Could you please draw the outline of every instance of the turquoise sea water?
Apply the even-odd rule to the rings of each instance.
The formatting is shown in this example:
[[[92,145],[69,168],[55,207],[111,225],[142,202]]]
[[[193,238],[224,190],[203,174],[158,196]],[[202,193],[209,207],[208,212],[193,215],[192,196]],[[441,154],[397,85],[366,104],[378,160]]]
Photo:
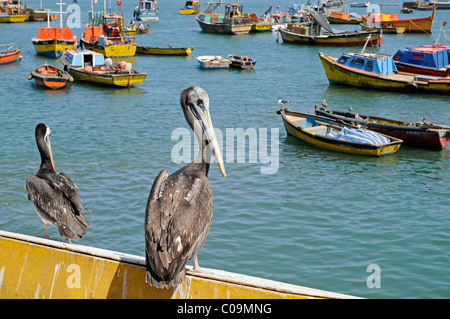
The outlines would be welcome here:
[[[195,48],[191,57],[136,56],[132,67],[149,74],[144,83],[130,89],[118,89],[75,82],[63,90],[51,91],[40,88],[26,78],[32,69],[52,59],[37,56],[31,42],[39,27],[47,23],[0,24],[0,43],[18,42],[22,49],[23,60],[18,64],[0,67],[0,229],[42,237],[45,229],[24,192],[25,177],[38,169],[40,160],[34,137],[34,127],[42,121],[52,128],[52,147],[57,171],[66,172],[79,187],[82,203],[93,212],[86,215],[92,226],[79,244],[114,250],[143,256],[145,247],[143,226],[146,203],[153,180],[162,169],[173,172],[186,164],[174,161],[172,151],[181,139],[179,132],[189,132],[179,102],[180,91],[192,85],[203,87],[210,95],[210,110],[214,126],[223,134],[223,150],[228,178],[223,179],[216,165],[211,166],[209,178],[214,192],[215,208],[211,229],[204,247],[199,253],[200,266],[231,271],[294,284],[371,298],[450,298],[450,264],[450,149],[436,152],[404,147],[389,157],[375,158],[343,154],[313,148],[287,136],[277,111],[279,98],[290,100],[289,109],[311,112],[324,99],[334,109],[346,109],[350,104],[359,114],[374,114],[419,122],[424,117],[436,123],[450,125],[449,97],[444,95],[411,95],[393,92],[382,92],[329,85],[318,56],[319,51],[337,55],[362,48],[309,47],[282,43],[275,32],[234,36],[202,33],[193,16],[180,16],[177,11],[184,1],[160,0],[160,21],[151,25],[150,35],[137,35],[137,44],[152,46],[187,46]],[[442,21],[450,19],[450,11],[436,11],[432,35],[385,35],[379,52],[394,54],[397,49],[431,43],[436,38]],[[231,53],[250,56],[258,61],[254,70],[203,71],[194,57],[201,55],[226,55]],[[238,145],[227,138],[227,130],[241,129],[260,138],[268,131],[269,140],[254,147]],[[261,15],[271,3],[257,0],[241,0],[245,11]],[[368,265],[377,265],[381,272],[379,288],[368,288]],[[385,9],[406,18],[431,15],[429,11],[417,11],[411,15],[400,14],[400,5]],[[127,23],[131,18],[136,1],[124,0],[122,4]],[[83,21],[87,21],[88,1],[80,0]],[[273,174],[261,174],[261,167],[278,167]],[[286,10],[291,1],[281,0],[274,4]],[[278,130],[278,151],[270,139]],[[60,239],[57,229],[50,227],[51,238]],[[245,151],[245,161],[238,162],[238,151]],[[359,27],[331,25],[336,29],[355,29]],[[27,6],[38,7],[39,1],[27,0]],[[44,1],[44,5],[56,10],[54,1]],[[73,30],[79,39],[85,27]],[[263,156],[266,145],[270,162]],[[440,43],[450,42],[443,34]],[[366,9],[352,8],[361,14]]]

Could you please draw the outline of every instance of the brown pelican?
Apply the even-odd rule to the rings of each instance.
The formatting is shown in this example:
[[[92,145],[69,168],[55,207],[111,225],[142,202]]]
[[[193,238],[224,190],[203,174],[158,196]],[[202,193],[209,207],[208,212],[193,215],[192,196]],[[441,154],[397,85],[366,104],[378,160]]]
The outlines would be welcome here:
[[[65,237],[69,240],[79,240],[86,234],[86,230],[90,225],[82,212],[82,207],[79,196],[78,189],[67,174],[64,173],[56,174],[51,148],[50,140],[51,130],[47,125],[41,123],[36,126],[35,133],[36,142],[41,158],[41,164],[39,169],[35,175],[29,175],[27,178],[25,188],[28,195],[28,199],[33,202],[38,215],[44,223],[45,231],[45,237],[48,238],[48,224],[51,224],[58,228],[60,235]]]
[[[223,177],[226,177],[221,153],[214,132],[209,112],[209,98],[207,93],[199,87],[190,87],[182,92],[180,101],[186,120],[194,131],[201,146],[199,154],[194,161],[170,175],[166,170],[162,170],[154,181],[147,203],[145,218],[146,261],[146,282],[159,288],[176,286],[185,280],[186,272],[185,266],[188,260],[194,259],[194,271],[200,271],[196,253],[203,245],[209,232],[213,211],[213,196],[210,184],[207,179],[212,152],[215,156]]]

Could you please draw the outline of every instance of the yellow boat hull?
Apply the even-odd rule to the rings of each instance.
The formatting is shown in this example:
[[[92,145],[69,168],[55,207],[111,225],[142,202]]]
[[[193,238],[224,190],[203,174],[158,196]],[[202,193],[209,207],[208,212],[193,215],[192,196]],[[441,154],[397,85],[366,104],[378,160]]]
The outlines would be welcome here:
[[[319,52],[320,57],[327,77],[330,83],[337,84],[343,84],[358,87],[375,89],[394,90],[413,93],[417,92],[422,93],[431,93],[450,94],[450,78],[430,78],[418,77],[414,75],[406,73],[395,73],[385,76],[363,71],[349,68],[336,63],[337,58],[323,53]]]
[[[207,298],[227,299],[244,298],[257,298],[262,299],[287,298],[356,298],[351,296],[277,282],[228,272],[202,268],[202,272],[193,272],[188,269],[187,280],[177,287],[168,289],[156,289],[145,282],[145,258],[86,246],[66,243],[24,235],[0,231],[0,298],[22,298],[49,299],[53,298],[72,299],[90,299],[161,298],[165,299],[174,298],[194,298],[198,299]]]
[[[12,15],[1,17],[0,18],[0,23],[22,23],[24,22],[28,19],[28,15],[24,14],[15,14],[17,15]]]
[[[77,80],[90,82],[100,84],[112,86],[123,87],[128,87],[142,83],[145,79],[147,75],[146,73],[141,73],[137,72],[125,74],[115,74],[112,72],[108,74],[97,72],[92,72],[70,68],[69,73]]]
[[[179,11],[181,15],[189,15],[196,14],[200,12],[200,9],[180,9],[180,11]]]
[[[87,42],[83,41],[84,46],[88,49],[102,54],[106,57],[114,56],[116,58],[134,57],[136,53],[137,46],[134,44],[107,44],[103,46],[94,45]]]
[[[48,43],[46,43],[40,42],[34,42],[33,40],[33,45],[35,49],[38,54],[43,55],[54,57],[59,57],[67,50],[73,50],[74,48],[74,43],[60,43],[62,42],[44,41]],[[53,43],[49,43],[47,42],[51,42]]]

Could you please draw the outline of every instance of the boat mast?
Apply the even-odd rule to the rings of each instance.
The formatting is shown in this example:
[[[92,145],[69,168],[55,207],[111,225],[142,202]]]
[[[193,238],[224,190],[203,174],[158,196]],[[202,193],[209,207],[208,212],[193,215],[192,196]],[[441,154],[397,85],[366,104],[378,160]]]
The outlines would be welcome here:
[[[433,43],[437,45],[439,44],[439,40],[440,36],[443,31],[444,27],[447,26],[447,22],[445,20],[442,24],[442,28],[441,26],[438,36],[436,40],[437,41]]]
[[[360,54],[363,54],[371,37],[371,34],[369,34],[367,39],[363,47],[363,49],[362,49]]]
[[[59,3],[55,3],[60,6],[60,13],[59,11],[60,17],[60,28],[63,28],[63,21],[62,14],[63,16],[62,6],[66,4],[61,2]]]

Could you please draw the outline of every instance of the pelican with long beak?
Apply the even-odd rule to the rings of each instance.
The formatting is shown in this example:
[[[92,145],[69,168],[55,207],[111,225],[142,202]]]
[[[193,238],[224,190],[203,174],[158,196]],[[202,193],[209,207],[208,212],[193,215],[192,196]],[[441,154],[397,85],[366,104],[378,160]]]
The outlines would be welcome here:
[[[28,195],[28,199],[34,203],[35,209],[44,224],[45,230],[45,237],[48,238],[48,225],[51,224],[58,228],[60,235],[70,240],[79,240],[88,231],[86,230],[90,225],[82,211],[83,207],[81,204],[78,189],[67,174],[64,173],[56,174],[51,147],[50,139],[51,131],[47,125],[41,123],[36,126],[35,133],[36,144],[40,153],[41,163],[39,170],[34,174],[28,176],[26,182],[25,189]]]
[[[186,279],[186,264],[189,260],[194,259],[194,271],[199,271],[197,252],[204,244],[210,228],[213,211],[213,194],[207,177],[211,160],[211,154],[214,154],[222,175],[226,177],[222,156],[214,131],[209,111],[209,98],[207,92],[198,87],[190,87],[182,92],[180,102],[187,122],[194,131],[201,146],[197,159],[170,175],[166,170],[162,170],[155,180],[151,189],[147,204],[145,218],[146,264],[146,281],[153,286],[160,288],[176,286]]]

